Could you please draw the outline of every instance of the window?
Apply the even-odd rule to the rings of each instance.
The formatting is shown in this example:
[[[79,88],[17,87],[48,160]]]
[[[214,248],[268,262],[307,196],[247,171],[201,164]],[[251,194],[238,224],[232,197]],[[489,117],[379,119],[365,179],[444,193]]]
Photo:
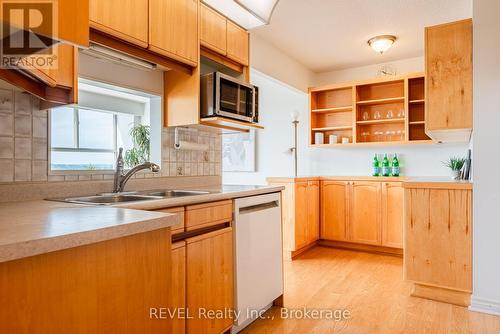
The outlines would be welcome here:
[[[143,125],[149,125],[151,116],[161,117],[161,110],[157,111],[151,110],[150,97],[143,95],[136,95],[105,85],[86,81],[79,83],[79,106],[68,106],[52,109],[50,115],[51,130],[50,136],[51,140],[50,165],[51,171],[113,170],[119,148],[123,148],[124,152],[135,147],[130,132],[134,126]],[[152,133],[151,137],[159,138],[160,134]]]

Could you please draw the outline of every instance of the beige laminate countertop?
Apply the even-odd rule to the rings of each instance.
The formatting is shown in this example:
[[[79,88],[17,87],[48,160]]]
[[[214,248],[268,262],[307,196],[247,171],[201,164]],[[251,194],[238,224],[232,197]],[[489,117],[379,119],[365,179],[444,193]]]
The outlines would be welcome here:
[[[162,208],[187,205],[262,194],[281,191],[284,187],[274,186],[221,186],[223,187],[195,188],[199,190],[212,191],[208,194],[167,199],[151,200],[112,206],[86,205],[44,200],[0,203],[0,263],[21,258],[79,246],[117,238],[168,227],[179,223],[179,216],[174,214],[146,211]]]

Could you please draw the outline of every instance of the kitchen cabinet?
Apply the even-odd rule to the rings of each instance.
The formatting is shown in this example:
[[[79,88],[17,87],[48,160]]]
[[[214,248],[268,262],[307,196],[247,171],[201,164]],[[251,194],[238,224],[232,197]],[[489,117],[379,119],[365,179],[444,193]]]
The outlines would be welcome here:
[[[233,309],[234,278],[233,271],[233,236],[232,227],[223,229],[186,239],[187,278],[186,282],[187,306],[193,318],[187,319],[186,329],[188,333],[212,334],[219,334],[231,328],[233,321],[230,314],[220,318],[212,318],[202,317],[204,310],[222,312]]]
[[[227,20],[225,17],[206,5],[201,3],[200,8],[200,41],[201,45],[221,54],[226,56],[227,48],[227,31],[226,24]]]
[[[269,178],[268,183],[274,185],[280,185],[286,187],[282,194],[282,210],[283,240],[284,254],[285,258],[290,259],[298,255],[309,248],[314,245],[319,238],[319,221],[320,217],[319,210],[320,203],[319,182],[318,178]]]
[[[149,0],[90,0],[90,26],[103,32],[133,44],[146,48],[148,45],[148,27],[149,17],[148,8]]]
[[[439,141],[469,141],[472,130],[472,81],[473,76],[472,51],[472,20],[469,19],[425,28],[425,41],[426,101],[425,116],[426,122],[425,131],[433,139]]]
[[[171,279],[169,289],[171,292],[168,307],[172,312],[176,312],[174,317],[169,320],[169,329],[166,333],[181,334],[185,333],[186,322],[185,319],[187,315],[183,313],[186,308],[186,245],[185,240],[172,244],[171,261]]]
[[[199,4],[198,0],[149,0],[149,49],[155,52],[165,55],[174,59],[193,66],[197,66],[199,55],[198,28],[198,10]]]
[[[185,214],[184,207],[173,207],[175,208],[170,208],[155,210],[154,211],[162,212],[167,213],[171,213],[179,215],[180,219],[179,223],[175,225],[171,226],[171,231],[172,235],[176,235],[184,232],[185,230]]]
[[[233,208],[232,200],[226,200],[224,201],[220,201],[187,206],[186,209],[186,230],[188,231],[230,222],[232,222]]]
[[[469,305],[472,285],[472,185],[468,183],[455,183],[451,182],[433,183],[416,183],[405,183],[405,236],[404,240],[405,254],[404,269],[405,279],[413,281],[413,288],[412,295],[465,306]]]
[[[381,198],[381,190],[379,182],[370,182],[354,181],[350,183],[351,189],[350,194],[349,225],[350,241],[358,243],[377,245],[381,245]]]
[[[382,204],[382,245],[388,247],[403,248],[403,219],[404,197],[404,190],[400,182],[382,182]]]
[[[227,23],[227,57],[245,66],[249,66],[249,34],[247,31],[228,20]]]
[[[349,217],[348,216],[348,198],[349,186],[347,181],[321,181],[321,229],[321,239],[329,240],[348,241],[347,225]]]

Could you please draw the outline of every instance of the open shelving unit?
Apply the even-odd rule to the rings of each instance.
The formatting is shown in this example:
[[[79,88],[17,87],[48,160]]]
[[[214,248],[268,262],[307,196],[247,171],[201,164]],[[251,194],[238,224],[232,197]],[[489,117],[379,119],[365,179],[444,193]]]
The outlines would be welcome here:
[[[423,72],[411,75],[373,80],[342,85],[332,85],[310,89],[310,129],[309,144],[316,147],[416,144],[432,142],[425,133],[425,80]],[[323,133],[323,141],[316,142],[316,133]],[[332,143],[329,142],[329,135],[335,135],[336,140]],[[342,137],[348,137],[348,144],[342,144]]]

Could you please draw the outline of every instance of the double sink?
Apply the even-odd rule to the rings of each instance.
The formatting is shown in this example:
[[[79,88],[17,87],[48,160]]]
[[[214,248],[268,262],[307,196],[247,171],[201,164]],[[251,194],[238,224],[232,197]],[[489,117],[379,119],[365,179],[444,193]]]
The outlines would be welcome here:
[[[62,201],[70,203],[83,204],[110,205],[122,203],[144,201],[148,200],[163,199],[209,194],[210,192],[206,191],[184,190],[152,190],[154,191],[135,192],[113,193],[101,194],[93,196],[77,197],[61,199]]]

